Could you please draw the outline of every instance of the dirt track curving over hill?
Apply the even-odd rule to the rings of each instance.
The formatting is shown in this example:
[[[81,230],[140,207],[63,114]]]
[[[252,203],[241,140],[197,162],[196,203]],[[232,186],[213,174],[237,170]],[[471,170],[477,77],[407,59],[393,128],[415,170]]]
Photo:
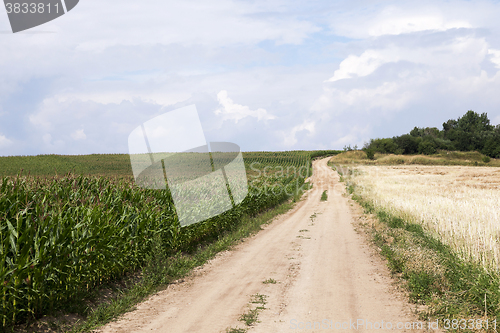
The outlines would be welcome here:
[[[417,321],[401,293],[395,288],[384,263],[375,252],[355,230],[354,220],[356,215],[349,199],[342,196],[344,184],[339,183],[339,177],[327,164],[328,158],[314,162],[313,189],[307,193],[307,197],[288,213],[277,218],[256,235],[248,239],[230,251],[224,252],[181,282],[174,284],[137,306],[136,310],[105,326],[98,332],[152,332],[195,333],[224,332],[231,327],[247,328],[239,319],[241,315],[248,312],[252,294],[266,295],[265,309],[259,312],[258,322],[249,328],[249,332],[289,332],[354,331],[371,331],[368,322],[372,323],[373,330],[380,331],[377,326],[389,327],[389,323],[396,332],[423,331],[397,328]],[[323,190],[328,190],[328,201],[319,201]],[[264,284],[265,280],[278,282]],[[316,325],[316,329],[306,325]]]

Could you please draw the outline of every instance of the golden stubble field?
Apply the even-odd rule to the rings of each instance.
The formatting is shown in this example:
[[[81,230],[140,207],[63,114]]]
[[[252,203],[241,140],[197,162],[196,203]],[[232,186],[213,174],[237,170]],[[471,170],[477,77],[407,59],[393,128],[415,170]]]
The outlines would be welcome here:
[[[356,185],[356,193],[373,203],[376,207],[385,209],[412,222],[419,223],[434,236],[450,246],[464,259],[479,263],[487,269],[497,271],[500,263],[500,167],[436,166],[409,165],[399,166],[352,166],[340,166],[349,183]]]

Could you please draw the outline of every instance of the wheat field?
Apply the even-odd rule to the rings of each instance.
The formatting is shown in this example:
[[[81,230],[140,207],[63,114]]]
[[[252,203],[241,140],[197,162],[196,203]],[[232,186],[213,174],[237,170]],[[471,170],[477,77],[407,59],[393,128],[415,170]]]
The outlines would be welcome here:
[[[498,271],[500,260],[500,168],[484,167],[442,166],[363,166],[359,165],[348,170],[344,167],[337,168],[343,172],[348,183],[355,185],[355,193],[374,204],[377,208],[383,208],[410,221],[419,223],[434,236],[450,246],[464,259],[479,263],[488,270]]]

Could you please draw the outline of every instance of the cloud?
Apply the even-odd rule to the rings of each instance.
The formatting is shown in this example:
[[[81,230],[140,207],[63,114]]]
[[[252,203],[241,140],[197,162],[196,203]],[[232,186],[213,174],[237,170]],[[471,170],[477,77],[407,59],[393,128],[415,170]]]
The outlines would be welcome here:
[[[387,52],[387,50],[368,50],[359,55],[361,56],[350,55],[339,64],[339,69],[335,71],[333,77],[326,81],[332,82],[347,78],[367,76],[372,73],[384,63],[400,60],[397,54],[391,52]]]
[[[13,142],[10,140],[5,136],[0,134],[0,148],[5,148],[11,146]]]
[[[494,63],[500,61],[500,52],[495,50],[489,49],[489,45],[485,38],[476,36],[471,32],[456,36],[438,35],[434,35],[441,38],[440,42],[429,45],[415,45],[415,43],[395,45],[392,43],[384,47],[376,49],[369,49],[363,52],[360,56],[350,55],[340,63],[339,68],[328,81],[333,82],[344,79],[367,76],[373,73],[384,64],[404,61],[429,67],[435,67],[436,73],[450,72],[452,76],[467,70],[469,75],[472,70],[477,70],[481,61],[483,61],[488,54],[492,54],[491,61]],[[457,67],[462,67],[457,71]]]
[[[77,130],[72,133],[71,132],[71,137],[75,140],[85,140],[86,138],[86,134],[84,133],[84,129],[79,129],[81,130]]]
[[[146,6],[127,0],[117,6],[112,2],[91,2],[83,3],[66,15],[34,29],[33,31],[55,31],[50,34],[37,34],[21,33],[0,39],[0,49],[10,51],[0,52],[0,103],[21,90],[23,86],[33,78],[40,78],[57,95],[108,103],[117,103],[134,98],[148,98],[166,106],[189,98],[195,90],[185,84],[185,78],[223,72],[231,74],[233,66],[245,67],[250,62],[268,62],[273,56],[257,45],[262,42],[269,42],[278,45],[299,45],[313,34],[322,30],[314,21],[304,19],[292,8],[275,2],[251,1],[214,0],[209,4],[200,0],[184,1],[169,3],[159,0],[152,0]],[[168,91],[160,90],[167,82],[175,82]],[[0,25],[8,31],[8,20],[0,20]]]
[[[490,59],[490,61],[494,64],[496,68],[500,69],[500,50],[490,49],[487,51],[489,52],[487,53],[492,55]]]
[[[489,2],[484,2],[479,4],[462,1],[456,1],[452,3],[438,3],[427,1],[421,1],[417,3],[407,2],[400,2],[396,5],[387,4],[380,1],[370,1],[372,2],[350,6],[340,15],[331,16],[330,27],[336,34],[353,38],[366,38],[393,35],[409,34],[424,31],[443,31],[462,28],[473,28],[488,22],[492,14],[487,11],[491,10]]]
[[[393,113],[402,111],[431,96],[453,96],[454,99],[481,93],[490,95],[489,91],[500,83],[500,76],[489,77],[483,67],[486,61],[495,64],[500,58],[500,53],[491,47],[486,38],[469,31],[450,33],[422,33],[418,35],[420,43],[398,37],[389,38],[377,48],[371,48],[364,51],[359,55],[349,55],[341,62],[331,78],[325,82],[323,92],[312,105],[310,109],[313,112],[327,112],[338,115],[344,112],[367,115],[376,113],[385,117]]]
[[[399,135],[415,126],[439,126],[448,119],[459,117],[469,109],[488,113],[491,119],[500,119],[500,25],[498,21],[500,5],[488,0],[473,2],[457,0],[453,2],[375,0],[345,1],[308,1],[262,0],[249,1],[215,0],[209,3],[193,0],[169,3],[153,0],[144,6],[137,2],[125,0],[117,7],[110,2],[87,1],[59,19],[34,29],[41,31],[57,31],[52,34],[16,34],[0,39],[0,121],[0,132],[12,143],[1,153],[24,154],[55,153],[68,154],[126,152],[127,136],[137,125],[159,114],[190,104],[196,104],[208,140],[236,142],[245,150],[321,149],[338,148],[377,136]],[[3,30],[8,30],[8,21],[0,20]]]
[[[305,121],[301,123],[301,124],[294,127],[289,131],[282,131],[281,133],[283,137],[283,142],[286,147],[290,147],[296,144],[297,143],[296,134],[303,131],[308,131],[309,135],[313,135],[315,132],[315,122],[306,120]]]
[[[273,115],[268,113],[265,109],[259,108],[256,110],[252,110],[247,106],[242,105],[234,103],[232,99],[229,98],[226,90],[222,90],[217,94],[217,98],[221,107],[213,112],[217,115],[221,115],[223,120],[234,120],[235,124],[240,120],[247,117],[252,117],[257,118],[258,121],[264,120],[265,121],[277,118]]]
[[[49,98],[44,100],[34,112],[28,117],[29,121],[27,128],[29,133],[25,140],[32,142],[25,154],[42,153],[75,154],[106,153],[127,153],[128,136],[132,130],[142,123],[162,113],[162,106],[157,104],[138,99],[131,101],[124,101],[120,103],[102,103],[72,99],[73,100],[62,100],[58,98]]]
[[[382,11],[373,21],[371,25],[368,29],[368,34],[371,36],[396,35],[429,30],[440,31],[457,28],[471,28],[472,26],[467,20],[450,18],[445,17],[439,9],[426,7],[425,12],[418,12],[416,13],[393,6],[389,6]]]
[[[371,128],[370,124],[360,124],[353,121],[347,126],[338,130],[338,134],[334,140],[329,144],[335,147],[342,148],[346,146],[350,146],[354,148],[357,144],[358,148],[362,148],[363,144],[369,141]]]
[[[360,111],[365,113],[374,109],[388,111],[400,110],[413,100],[418,94],[407,89],[408,85],[403,84],[399,84],[395,82],[384,82],[373,88],[360,88],[348,89],[330,88],[326,87],[323,94],[311,108],[312,111],[320,111],[330,109],[330,112],[337,115],[345,111],[351,110],[351,112],[356,113]]]

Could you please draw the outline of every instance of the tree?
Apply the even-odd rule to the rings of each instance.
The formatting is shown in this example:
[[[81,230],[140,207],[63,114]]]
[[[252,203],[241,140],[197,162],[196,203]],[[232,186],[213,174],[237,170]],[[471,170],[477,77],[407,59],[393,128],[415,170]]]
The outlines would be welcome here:
[[[423,141],[419,143],[418,149],[419,153],[427,155],[431,155],[436,153],[436,147],[434,143],[429,141]]]
[[[402,151],[403,154],[415,154],[419,151],[418,150],[419,143],[422,139],[419,137],[412,135],[410,135],[406,134],[398,137],[394,137],[393,140]]]
[[[390,138],[387,138],[383,139],[371,139],[369,145],[366,147],[376,152],[385,153],[391,153],[395,154],[399,152],[399,148],[397,144]]]
[[[454,137],[449,139],[456,141],[456,145],[458,149],[464,151],[479,150],[479,151],[483,149],[485,144],[494,128],[490,123],[486,113],[479,114],[471,110],[469,110],[466,114],[457,120],[456,127],[453,134]]]
[[[465,115],[458,119],[458,129],[470,133],[491,131],[495,128],[490,124],[490,121],[487,116],[487,113],[483,113],[480,115],[470,109]]]
[[[443,122],[443,126],[444,138],[452,141],[456,139],[456,132],[458,125],[458,121],[456,120],[451,119],[444,123]]]
[[[443,124],[443,129],[444,139],[450,140],[458,150],[467,151],[476,150],[481,151],[484,147],[487,141],[491,138],[494,127],[491,125],[486,113],[479,114],[471,110],[470,110],[465,114],[456,120],[449,120]]]
[[[410,131],[410,135],[414,137],[418,137],[433,136],[431,137],[439,138],[443,137],[443,134],[438,128],[434,127],[430,127],[422,128],[414,127],[414,129]]]
[[[496,158],[500,158],[500,125],[497,125],[493,134],[485,143],[482,153],[490,157]]]

